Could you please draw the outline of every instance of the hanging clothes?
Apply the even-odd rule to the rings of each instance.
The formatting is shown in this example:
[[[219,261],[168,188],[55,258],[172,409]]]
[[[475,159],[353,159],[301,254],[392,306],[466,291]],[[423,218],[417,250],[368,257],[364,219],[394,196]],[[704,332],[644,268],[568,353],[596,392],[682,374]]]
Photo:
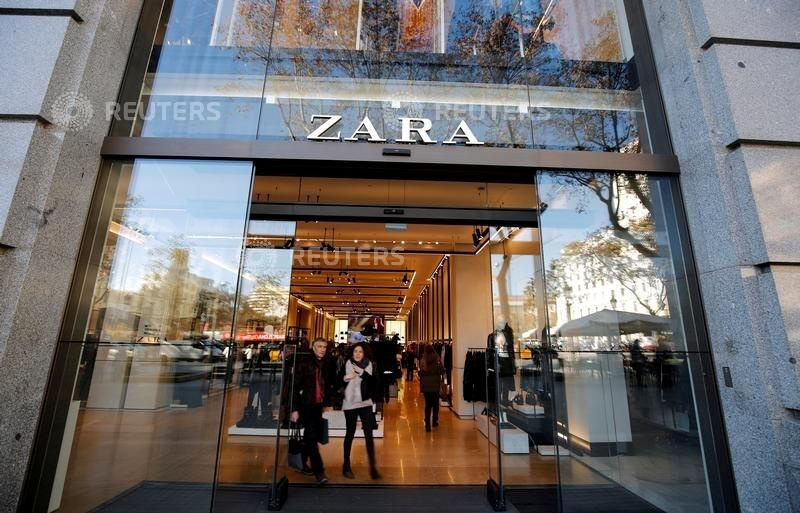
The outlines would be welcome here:
[[[486,367],[486,351],[469,350],[465,356],[464,372],[462,382],[462,392],[464,400],[470,402],[474,402],[478,401],[482,402],[486,402],[486,376],[487,372]]]

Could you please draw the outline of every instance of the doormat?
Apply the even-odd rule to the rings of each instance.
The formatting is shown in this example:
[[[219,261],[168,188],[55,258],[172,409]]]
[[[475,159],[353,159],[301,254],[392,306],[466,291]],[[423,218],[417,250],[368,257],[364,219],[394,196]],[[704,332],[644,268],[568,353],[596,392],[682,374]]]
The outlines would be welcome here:
[[[626,489],[616,486],[571,486],[562,488],[563,510],[570,513],[664,513],[663,511]],[[558,498],[554,488],[536,488],[538,489],[506,490],[506,499],[513,504],[520,513],[552,513],[558,511]]]
[[[144,481],[90,511],[90,513],[155,513],[210,512],[212,485],[200,483],[185,483]]]
[[[390,486],[356,487],[352,486],[294,486],[289,489],[288,499],[282,510],[286,513],[351,513],[355,511],[368,512],[375,510],[371,505],[383,505],[383,510],[407,513],[443,513],[494,513],[487,500],[485,487],[465,486],[438,486],[434,487]],[[91,513],[207,513],[211,511],[211,486],[207,484],[191,484],[164,482],[143,482],[91,511]],[[217,490],[214,513],[260,513],[265,510],[264,501],[266,494],[262,492],[238,490]],[[516,513],[516,509],[509,504],[508,513]]]

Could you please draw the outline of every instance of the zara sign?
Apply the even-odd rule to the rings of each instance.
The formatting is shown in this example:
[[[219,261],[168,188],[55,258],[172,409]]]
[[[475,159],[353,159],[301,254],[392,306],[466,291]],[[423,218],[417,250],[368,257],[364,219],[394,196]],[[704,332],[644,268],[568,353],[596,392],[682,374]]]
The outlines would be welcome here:
[[[412,118],[400,117],[401,132],[400,138],[393,141],[397,143],[408,143],[437,144],[437,140],[432,139],[429,133],[432,127],[432,121],[427,118]],[[342,115],[313,115],[311,119],[312,123],[322,119],[321,123],[306,138],[312,141],[342,141],[339,125],[342,120]],[[345,137],[344,141],[358,141],[363,138],[370,142],[382,143],[387,141],[377,131],[368,116],[366,115],[350,137]],[[451,136],[441,144],[453,145],[463,142],[468,146],[483,146],[485,142],[479,141],[465,121],[461,120],[459,124]]]

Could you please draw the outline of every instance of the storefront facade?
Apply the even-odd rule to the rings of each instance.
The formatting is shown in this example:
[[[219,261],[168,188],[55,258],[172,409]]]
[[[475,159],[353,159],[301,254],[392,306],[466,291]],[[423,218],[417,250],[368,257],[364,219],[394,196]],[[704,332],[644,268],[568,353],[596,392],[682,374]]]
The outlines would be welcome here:
[[[436,248],[438,241],[419,239],[416,251],[446,255],[419,294],[401,296],[384,318],[404,322],[408,342],[457,341],[454,385],[464,384],[466,349],[486,345],[486,332],[472,332],[468,313],[479,296],[458,294],[479,280],[472,262],[486,246],[486,300],[496,330],[513,329],[519,344],[507,350],[519,363],[538,354],[535,392],[548,426],[534,445],[551,448],[552,482],[514,471],[514,462],[487,437],[488,467],[474,482],[488,482],[487,500],[502,510],[506,493],[546,489],[553,497],[554,511],[582,511],[585,494],[599,483],[584,481],[576,468],[587,468],[609,486],[662,511],[751,511],[760,486],[737,471],[741,426],[725,428],[737,407],[725,393],[753,377],[732,360],[740,344],[719,334],[711,302],[728,301],[725,291],[702,282],[713,248],[684,206],[685,196],[694,201],[673,144],[684,139],[668,119],[664,104],[680,95],[659,86],[672,80],[655,65],[664,49],[650,43],[653,13],[638,2],[439,1],[156,0],[125,8],[112,24],[115,5],[99,3],[83,9],[96,15],[99,43],[114,29],[131,36],[115,75],[77,89],[118,87],[117,102],[102,102],[108,122],[100,145],[75,146],[72,155],[87,151],[102,159],[90,187],[74,174],[46,195],[85,219],[70,247],[36,254],[39,259],[58,256],[61,287],[39,328],[51,330],[49,376],[39,371],[29,404],[37,411],[21,452],[17,493],[3,506],[10,511],[91,511],[146,483],[192,483],[196,509],[220,512],[219,490],[241,485],[262,486],[273,507],[283,506],[286,439],[273,435],[253,475],[227,424],[242,370],[245,310],[262,300],[283,340],[334,336],[335,309],[298,292],[297,270],[321,273],[303,257],[345,250],[334,234],[302,239],[303,222],[474,227],[474,248]],[[767,281],[795,269],[781,260],[792,251],[765,234],[765,259],[753,263],[761,292],[773,290],[785,316],[788,281]],[[497,380],[484,401],[502,439],[501,424],[520,424],[507,392],[521,387],[488,352]],[[788,319],[774,337],[788,342],[776,365],[783,384],[780,411],[793,412],[796,380]],[[354,240],[349,253],[413,255],[403,241]],[[790,477],[767,486],[778,511],[791,511]],[[4,246],[36,248],[25,232],[5,229]],[[772,415],[781,443],[790,443],[793,423]],[[261,264],[268,265],[269,287],[247,291],[248,276],[257,283]],[[295,364],[284,352],[276,391]],[[791,477],[792,460],[768,457],[766,476],[779,461]],[[81,119],[80,98],[66,119],[102,131]],[[9,314],[9,335],[20,329],[19,306]],[[7,219],[21,219],[18,197]],[[339,276],[350,286],[347,270],[338,260]],[[300,303],[313,312],[301,323]],[[749,144],[742,134],[729,149]],[[279,423],[286,405],[273,405]],[[102,63],[99,44],[89,58]],[[32,139],[51,136],[37,128]],[[12,362],[9,342],[3,362]]]

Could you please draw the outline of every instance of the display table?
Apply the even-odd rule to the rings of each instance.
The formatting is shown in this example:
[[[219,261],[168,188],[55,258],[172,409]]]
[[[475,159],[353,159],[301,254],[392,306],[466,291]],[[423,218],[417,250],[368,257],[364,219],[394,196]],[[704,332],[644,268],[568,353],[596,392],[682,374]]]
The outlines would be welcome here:
[[[134,347],[132,361],[130,366],[124,404],[124,409],[158,409],[170,406],[173,396],[173,384],[169,381],[174,371],[173,364],[161,356],[161,347],[157,345],[140,345]]]
[[[508,421],[529,434],[533,439],[536,445],[553,445],[553,417],[545,416],[543,406],[527,405],[515,405],[506,411]]]
[[[500,429],[500,450],[506,454],[526,454],[530,453],[528,434],[515,426],[511,426],[513,427]],[[476,423],[479,431],[489,439],[490,443],[497,446],[497,430],[494,424],[491,424],[491,430],[489,421],[486,415],[476,415]]]
[[[570,449],[594,455],[613,455],[626,452],[632,443],[632,433],[624,368],[622,358],[604,353],[561,353],[559,357],[564,368],[564,395],[566,402],[566,407]]]

